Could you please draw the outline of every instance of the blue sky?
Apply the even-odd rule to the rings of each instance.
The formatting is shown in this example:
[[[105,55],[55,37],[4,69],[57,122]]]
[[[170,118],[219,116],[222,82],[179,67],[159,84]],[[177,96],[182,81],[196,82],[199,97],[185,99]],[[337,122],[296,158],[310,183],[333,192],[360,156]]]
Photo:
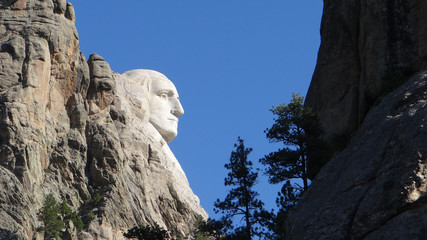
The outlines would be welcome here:
[[[81,50],[87,58],[95,52],[104,57],[109,63],[113,71],[122,73],[128,70],[143,68],[156,70],[166,75],[177,87],[185,113],[180,119],[178,136],[170,145],[186,174],[192,189],[199,196],[202,205],[210,216],[214,217],[213,204],[217,198],[224,199],[228,190],[223,186],[227,172],[223,165],[228,162],[238,136],[244,138],[246,146],[254,148],[249,158],[259,167],[258,159],[282,146],[269,143],[263,131],[273,124],[273,116],[269,110],[273,105],[288,103],[294,91],[306,95],[315,66],[320,40],[320,23],[323,5],[323,0],[301,0],[297,1],[277,0],[125,0],[118,1],[108,0],[70,0],[76,11],[76,23],[80,39]],[[266,178],[261,175],[257,188],[268,209],[275,208],[275,198],[279,187],[268,184]]]

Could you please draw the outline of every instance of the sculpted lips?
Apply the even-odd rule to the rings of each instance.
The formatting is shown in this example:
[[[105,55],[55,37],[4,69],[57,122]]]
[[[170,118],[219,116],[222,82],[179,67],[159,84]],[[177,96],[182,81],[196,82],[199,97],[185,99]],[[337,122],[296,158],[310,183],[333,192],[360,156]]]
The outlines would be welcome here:
[[[178,119],[176,118],[169,118],[167,119],[173,121],[178,122]]]

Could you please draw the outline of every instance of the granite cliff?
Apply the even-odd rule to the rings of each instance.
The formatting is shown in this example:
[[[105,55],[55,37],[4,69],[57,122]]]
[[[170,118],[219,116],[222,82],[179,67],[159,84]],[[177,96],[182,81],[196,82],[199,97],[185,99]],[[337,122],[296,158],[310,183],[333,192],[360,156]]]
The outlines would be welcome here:
[[[401,0],[374,1],[366,0],[354,0],[344,1],[324,0],[324,9],[321,26],[321,45],[319,50],[317,63],[307,95],[305,104],[318,112],[320,120],[328,136],[350,134],[356,130],[366,114],[379,97],[403,83],[416,73],[427,68],[427,46],[424,42],[427,38],[427,31],[423,23],[427,20],[427,3],[422,0],[407,1]]]
[[[79,37],[74,24],[75,18],[73,6],[64,0],[0,0],[0,239],[43,239],[43,232],[35,230],[42,225],[38,217],[39,212],[47,195],[52,194],[58,202],[65,200],[72,210],[77,211],[85,224],[83,231],[77,231],[69,222],[70,231],[67,239],[123,239],[123,231],[142,223],[150,225],[157,224],[178,236],[190,233],[198,216],[208,217],[191,190],[184,173],[162,137],[153,137],[154,129],[147,127],[142,129],[137,123],[144,111],[140,102],[126,97],[129,92],[124,88],[127,76],[113,73],[108,63],[100,56],[92,54],[87,62],[79,48]]]
[[[311,107],[319,113],[319,118],[328,139],[338,135],[346,135],[350,137],[350,143],[322,167],[296,207],[291,211],[285,223],[286,239],[424,239],[427,234],[427,179],[426,144],[427,134],[425,130],[427,110],[427,57],[427,33],[423,23],[426,19],[427,1],[404,1],[398,0],[376,1],[361,0],[355,1],[339,1],[325,0],[321,31],[322,42],[319,51],[317,64],[307,96],[306,105]]]
[[[318,174],[296,207],[290,214],[286,223],[286,239],[395,239],[425,239],[427,232],[427,133],[427,73],[423,72],[414,76],[405,84],[383,98],[380,104],[370,111],[346,148],[325,165]]]

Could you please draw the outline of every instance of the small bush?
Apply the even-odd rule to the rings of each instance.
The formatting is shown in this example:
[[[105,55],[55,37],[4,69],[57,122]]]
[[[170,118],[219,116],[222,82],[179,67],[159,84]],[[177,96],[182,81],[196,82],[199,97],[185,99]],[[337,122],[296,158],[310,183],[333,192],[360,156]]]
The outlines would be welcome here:
[[[161,229],[157,224],[154,227],[146,226],[142,224],[129,229],[126,233],[122,234],[127,238],[136,238],[139,240],[161,240],[168,239],[169,235],[166,230]]]
[[[100,205],[98,204],[101,202],[102,198],[103,198],[101,194],[97,193],[96,194],[96,195],[92,197],[92,202],[94,206]]]
[[[71,210],[71,209],[68,205],[65,200],[61,203],[60,208],[60,212],[62,217],[65,222],[72,221],[75,226],[77,229],[78,230],[82,230],[83,228],[83,223],[81,219],[78,215],[77,212]]]
[[[89,221],[90,223],[92,221],[96,218],[94,213],[93,212],[90,212],[88,213]]]
[[[200,216],[198,216],[196,226],[196,240],[204,240],[212,238],[212,237],[216,239],[222,239],[226,237],[226,233],[230,228],[231,230],[231,222],[229,219],[225,218],[224,217],[219,220],[212,219],[210,218],[206,221]]]

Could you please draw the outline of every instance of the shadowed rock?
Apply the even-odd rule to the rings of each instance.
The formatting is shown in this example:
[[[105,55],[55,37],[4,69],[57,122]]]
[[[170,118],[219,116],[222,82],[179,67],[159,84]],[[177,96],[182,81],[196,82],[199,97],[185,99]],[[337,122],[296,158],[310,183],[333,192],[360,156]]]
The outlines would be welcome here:
[[[427,65],[427,33],[424,23],[427,19],[427,2],[422,0],[406,1],[399,0],[377,1],[360,0],[345,1],[325,0],[321,28],[321,41],[316,68],[308,91],[305,104],[319,113],[319,119],[329,139],[335,135],[350,134],[355,131],[377,99],[409,79],[415,73],[426,69]]]
[[[371,110],[345,150],[339,154],[325,165],[313,181],[310,187],[296,207],[290,214],[286,223],[286,239],[420,239],[424,239],[427,233],[427,160],[427,127],[426,123],[427,107],[427,73],[423,72],[416,75],[405,84],[386,96],[379,105]]]

